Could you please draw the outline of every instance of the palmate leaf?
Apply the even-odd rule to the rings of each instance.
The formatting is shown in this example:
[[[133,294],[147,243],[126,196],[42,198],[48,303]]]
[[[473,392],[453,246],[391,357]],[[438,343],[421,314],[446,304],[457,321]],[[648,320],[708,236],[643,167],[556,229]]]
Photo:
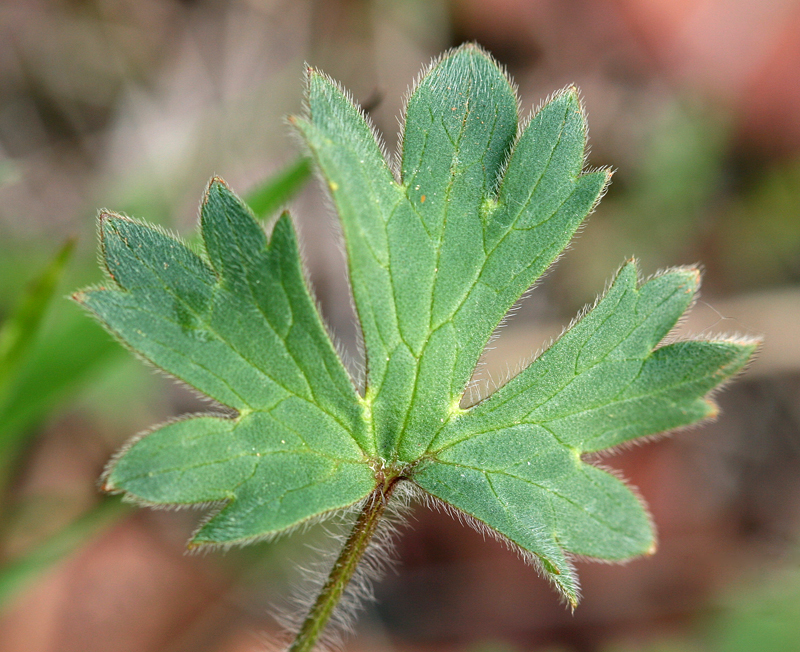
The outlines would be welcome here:
[[[366,351],[366,377],[361,395],[339,360],[305,284],[294,229],[284,213],[268,238],[247,207],[219,179],[212,180],[201,208],[202,255],[154,227],[111,213],[101,215],[102,247],[110,284],[75,295],[122,341],[147,360],[234,411],[235,415],[207,414],[172,422],[132,442],[108,468],[105,487],[146,503],[174,505],[219,502],[222,506],[196,533],[193,544],[228,544],[266,537],[333,510],[357,504],[377,488],[408,481],[517,545],[575,605],[579,587],[568,557],[572,554],[617,561],[646,553],[655,547],[651,523],[641,501],[614,475],[584,462],[583,455],[705,419],[716,411],[707,394],[742,368],[757,346],[749,341],[715,340],[659,344],[692,302],[700,279],[696,269],[674,269],[640,284],[634,262],[626,263],[603,298],[527,368],[479,404],[463,409],[462,396],[489,337],[512,305],[558,257],[608,184],[608,171],[583,172],[586,124],[575,88],[560,92],[520,126],[515,91],[497,64],[480,49],[469,44],[446,54],[421,77],[407,103],[399,170],[392,171],[365,116],[333,81],[309,69],[306,115],[292,119],[331,194],[343,226],[351,284]]]

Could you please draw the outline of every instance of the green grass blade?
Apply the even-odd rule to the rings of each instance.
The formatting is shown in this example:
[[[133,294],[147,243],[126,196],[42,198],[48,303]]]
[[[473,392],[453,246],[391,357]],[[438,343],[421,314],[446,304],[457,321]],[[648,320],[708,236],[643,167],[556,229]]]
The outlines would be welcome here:
[[[0,458],[7,464],[13,456],[12,450],[21,445],[28,428],[46,416],[51,408],[84,383],[105,364],[122,355],[118,346],[96,323],[75,317],[66,320],[40,340],[9,389],[5,403],[0,408]]]
[[[7,393],[8,388],[35,342],[40,330],[44,316],[53,299],[54,294],[74,249],[75,241],[71,238],[60,249],[40,275],[33,280],[22,296],[17,307],[5,321],[0,329],[0,404]]]
[[[312,171],[310,162],[306,157],[301,157],[278,172],[271,176],[244,196],[245,201],[250,207],[255,215],[260,218],[266,218],[275,213],[287,202],[304,187],[311,177]]]

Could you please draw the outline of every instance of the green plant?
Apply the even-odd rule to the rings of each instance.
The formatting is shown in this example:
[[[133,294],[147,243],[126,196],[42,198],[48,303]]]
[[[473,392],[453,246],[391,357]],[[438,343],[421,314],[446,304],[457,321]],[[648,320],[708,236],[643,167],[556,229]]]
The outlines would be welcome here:
[[[71,315],[53,314],[54,302],[74,252],[75,241],[70,238],[20,294],[16,304],[0,325],[0,493],[4,496],[0,526],[0,543],[4,543],[11,522],[26,510],[14,505],[7,489],[36,440],[39,430],[36,426],[47,419],[65,398],[79,391],[98,371],[119,361],[118,348],[97,325],[82,318],[75,320]],[[25,588],[56,562],[82,545],[98,531],[129,511],[116,499],[108,497],[65,526],[25,549],[25,553],[0,562],[0,611],[11,602],[21,588]],[[305,158],[299,158],[257,185],[247,196],[247,201],[255,214],[261,216],[272,214],[303,187],[310,177],[310,162]],[[1,184],[4,169],[0,169]]]
[[[36,398],[24,400],[16,390],[26,372],[37,343],[45,316],[52,302],[56,289],[74,249],[74,240],[68,240],[59,250],[49,263],[20,295],[17,306],[11,311],[0,327],[0,461],[0,491],[4,489],[7,478],[4,477],[13,463],[16,454],[21,446],[25,433],[24,403],[35,402]]]
[[[351,509],[356,513],[348,539],[292,645],[294,652],[313,649],[379,525],[389,500],[399,486],[412,486],[509,542],[548,577],[574,607],[579,587],[568,554],[618,561],[654,551],[652,523],[639,499],[616,477],[584,461],[585,455],[713,416],[716,409],[705,395],[744,366],[757,344],[727,339],[659,344],[692,302],[700,279],[696,268],[675,268],[640,284],[634,261],[626,263],[599,302],[519,374],[482,401],[470,406],[463,395],[486,343],[511,306],[555,260],[604,191],[611,173],[606,170],[584,172],[585,120],[575,88],[557,94],[520,127],[514,88],[495,62],[480,49],[468,44],[445,55],[423,75],[408,99],[399,167],[393,174],[365,116],[331,80],[309,68],[306,116],[292,119],[328,187],[343,224],[351,284],[366,352],[366,374],[358,388],[340,362],[306,286],[291,219],[283,213],[268,238],[246,205],[219,179],[212,179],[201,207],[202,252],[156,228],[110,212],[100,215],[102,254],[110,280],[75,295],[113,334],[140,356],[230,409],[171,422],[135,440],[108,466],[104,489],[150,505],[219,504],[194,535],[190,546],[238,544],[270,537],[333,511]]]

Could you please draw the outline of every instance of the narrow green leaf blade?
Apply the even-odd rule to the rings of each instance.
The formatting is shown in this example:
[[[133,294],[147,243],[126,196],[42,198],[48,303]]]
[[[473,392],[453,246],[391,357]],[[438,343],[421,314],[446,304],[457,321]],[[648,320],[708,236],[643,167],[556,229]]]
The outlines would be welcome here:
[[[62,320],[57,326],[47,331],[30,352],[9,387],[5,402],[0,409],[0,459],[4,460],[0,467],[0,487],[4,486],[7,479],[5,475],[22,449],[27,438],[36,432],[32,426],[46,418],[52,408],[84,384],[105,365],[109,364],[122,353],[98,325],[84,318],[78,319],[71,317]]]
[[[0,332],[0,492],[4,489],[27,436],[35,433],[28,429],[34,421],[42,419],[52,405],[72,388],[77,387],[88,374],[105,356],[108,350],[106,343],[91,339],[91,334],[98,335],[100,330],[82,320],[80,324],[71,323],[66,328],[62,320],[42,335],[40,331],[75,245],[74,240],[68,240],[60,249],[45,269],[30,285],[22,296],[19,305],[5,321]],[[71,336],[62,340],[65,333]]]
[[[296,160],[264,181],[246,195],[245,200],[255,215],[260,218],[269,217],[301,190],[311,178],[312,169],[310,161],[306,157],[301,157]]]
[[[59,250],[47,266],[29,286],[20,299],[19,305],[5,321],[0,329],[0,405],[4,400],[9,384],[29,353],[39,332],[45,313],[51,302],[56,289],[74,249],[75,241],[70,238]]]

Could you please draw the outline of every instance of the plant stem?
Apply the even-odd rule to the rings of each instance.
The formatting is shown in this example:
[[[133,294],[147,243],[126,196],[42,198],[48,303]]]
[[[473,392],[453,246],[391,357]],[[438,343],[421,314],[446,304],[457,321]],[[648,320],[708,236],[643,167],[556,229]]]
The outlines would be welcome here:
[[[288,652],[311,652],[325,628],[355,571],[359,562],[366,551],[388,503],[389,498],[398,478],[395,477],[381,484],[369,495],[357,519],[349,536],[313,606],[309,612]]]

